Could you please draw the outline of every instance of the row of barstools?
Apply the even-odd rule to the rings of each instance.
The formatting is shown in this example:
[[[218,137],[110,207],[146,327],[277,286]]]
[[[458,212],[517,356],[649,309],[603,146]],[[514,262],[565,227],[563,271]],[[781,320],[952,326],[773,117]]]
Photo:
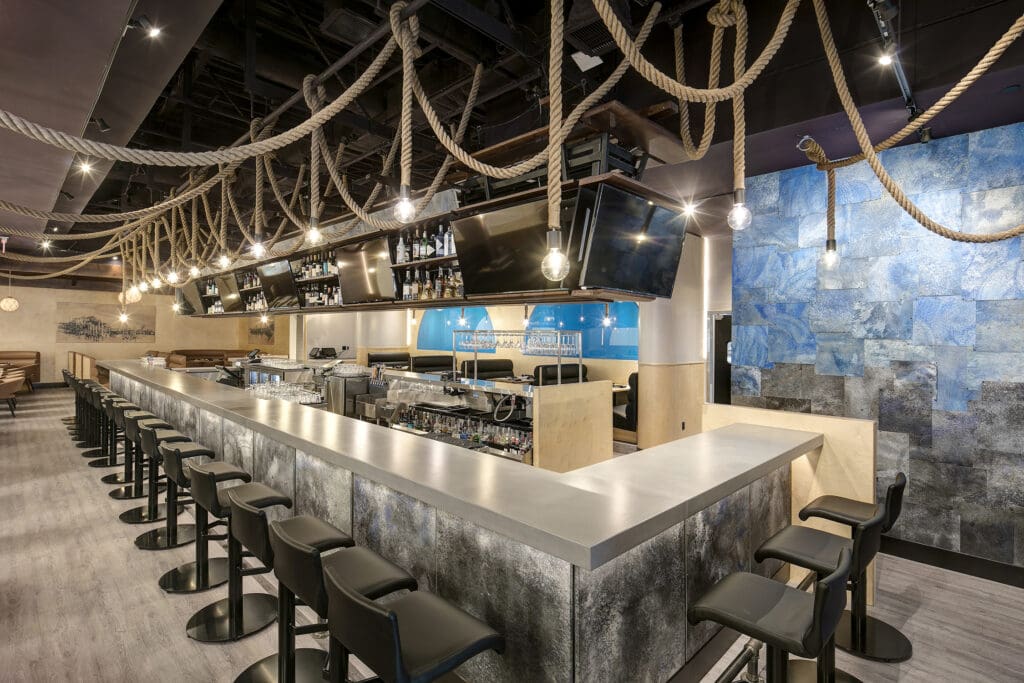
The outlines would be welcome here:
[[[304,514],[272,521],[279,509],[293,506],[290,498],[264,484],[251,481],[250,474],[216,458],[217,453],[175,430],[174,426],[95,382],[83,381],[66,371],[63,378],[75,392],[75,417],[65,419],[72,437],[94,467],[119,469],[101,480],[119,486],[109,493],[118,500],[146,499],[145,504],[120,514],[121,521],[129,524],[164,523],[138,536],[134,545],[143,550],[163,550],[195,542],[195,560],[165,572],[158,583],[166,593],[196,593],[228,583],[228,595],[192,615],[185,627],[188,637],[201,642],[218,643],[236,641],[278,622],[278,652],[251,665],[234,680],[244,682],[348,681],[349,654],[355,655],[384,681],[423,682],[436,680],[485,650],[504,651],[504,638],[485,623],[431,593],[417,590],[417,581],[407,571],[353,541],[350,536],[322,520]],[[278,580],[278,598],[262,593],[243,593],[243,577],[272,571]],[[296,636],[329,631],[329,650],[296,648]],[[319,620],[307,626],[296,623],[296,605],[311,608]],[[209,541],[227,541],[227,559],[209,557]],[[178,515],[186,505],[195,504],[195,525],[178,524]],[[245,558],[257,559],[262,566],[246,567]],[[222,526],[227,533],[214,534]]]

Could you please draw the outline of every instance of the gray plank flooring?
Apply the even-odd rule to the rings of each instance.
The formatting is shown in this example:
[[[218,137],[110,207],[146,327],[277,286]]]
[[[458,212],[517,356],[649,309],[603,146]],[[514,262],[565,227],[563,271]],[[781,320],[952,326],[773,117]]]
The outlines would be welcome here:
[[[203,681],[231,681],[244,667],[276,650],[276,628],[230,645],[204,645],[186,638],[183,626],[193,612],[226,594],[226,587],[193,596],[168,596],[159,589],[155,581],[164,570],[193,559],[193,546],[158,553],[135,550],[132,539],[150,526],[121,525],[116,514],[137,503],[110,500],[98,477],[110,471],[91,468],[70,443],[60,419],[71,412],[71,393],[66,390],[48,389],[20,398],[18,418],[0,414],[0,681]],[[1024,591],[889,556],[879,558],[878,606],[870,612],[901,628],[915,644],[915,658],[904,664],[890,665],[867,662],[838,653],[838,666],[866,681],[993,682],[1024,682]],[[275,592],[272,577],[246,577],[246,591]],[[300,637],[299,647],[323,647],[326,641]],[[719,671],[739,648],[738,642],[718,665]],[[187,512],[180,521],[192,522]],[[714,672],[703,680],[714,681]],[[211,554],[224,555],[218,547]]]

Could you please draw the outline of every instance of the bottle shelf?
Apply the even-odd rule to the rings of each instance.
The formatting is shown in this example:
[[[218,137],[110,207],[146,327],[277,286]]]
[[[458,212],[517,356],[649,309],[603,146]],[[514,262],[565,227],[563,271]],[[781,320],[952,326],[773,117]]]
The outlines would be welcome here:
[[[447,256],[415,260],[390,266],[393,269],[400,269],[405,270],[426,267],[428,268],[432,266],[456,262],[458,258],[458,255]]]
[[[244,288],[240,288],[239,291],[240,294],[243,293],[253,292],[262,290],[262,286],[258,285],[252,287]]]
[[[295,284],[299,285],[315,283],[321,283],[329,280],[333,280],[337,281],[339,275],[335,274],[330,274],[311,278],[295,279]]]

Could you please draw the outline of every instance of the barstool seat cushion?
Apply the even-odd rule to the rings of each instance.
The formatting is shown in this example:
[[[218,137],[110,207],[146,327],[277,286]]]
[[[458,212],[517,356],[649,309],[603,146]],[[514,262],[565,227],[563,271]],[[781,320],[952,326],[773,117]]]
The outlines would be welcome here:
[[[800,520],[806,520],[811,517],[816,517],[826,519],[850,526],[855,526],[873,518],[877,512],[878,508],[876,504],[858,501],[839,496],[825,495],[814,500],[802,509],[799,514]]]
[[[415,591],[417,587],[417,580],[408,572],[365,547],[356,546],[347,548],[322,556],[321,560],[324,572],[330,572],[341,579],[354,590],[370,599],[376,599],[399,590]]]
[[[291,507],[292,502],[290,498],[263,483],[248,483],[223,490],[229,495],[229,499],[256,508],[262,508],[280,505]]]
[[[821,530],[795,525],[791,525],[776,534],[763,543],[755,552],[755,560],[761,563],[764,559],[775,558],[808,569],[822,575],[831,574],[835,569],[840,554],[843,549],[853,550],[853,541]]]
[[[713,587],[690,608],[688,616],[691,625],[703,620],[711,620],[773,646],[801,657],[814,658],[818,653],[806,652],[802,641],[812,626],[814,611],[814,598],[812,594],[791,588],[780,582],[746,572],[738,572],[728,576]]]
[[[397,617],[403,659],[412,681],[431,681],[449,671],[478,654],[489,649],[500,651],[504,649],[504,638],[486,624],[444,600],[428,592],[416,591],[407,594],[387,604],[386,609],[393,611]]]
[[[251,475],[231,464],[221,461],[214,460],[203,464],[195,463],[189,461],[182,469],[188,473],[193,497],[197,504],[213,516],[223,519],[230,516],[230,501],[227,497],[227,489],[217,489],[217,483],[232,480],[244,482],[251,482]]]
[[[191,438],[172,428],[158,428],[154,430],[154,437],[157,442],[182,442],[191,440]]]
[[[320,552],[324,552],[334,548],[346,547],[354,545],[353,539],[347,534],[318,518],[308,515],[300,515],[276,522],[280,531],[293,541],[309,546]]]

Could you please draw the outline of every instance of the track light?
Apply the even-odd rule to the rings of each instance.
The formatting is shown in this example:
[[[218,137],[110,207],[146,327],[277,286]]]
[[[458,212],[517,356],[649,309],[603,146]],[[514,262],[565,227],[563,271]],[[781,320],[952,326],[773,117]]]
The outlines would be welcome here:
[[[541,263],[542,274],[548,280],[557,282],[562,280],[569,274],[570,266],[568,258],[562,251],[561,230],[557,227],[552,227],[547,234],[548,251]]]
[[[100,133],[106,133],[110,131],[111,127],[107,123],[102,117],[92,117],[89,122],[96,126]]]
[[[396,219],[403,223],[408,223],[412,221],[415,216],[415,207],[410,198],[410,191],[408,185],[401,185],[399,199],[394,208],[394,214]]]
[[[59,196],[63,199],[70,201],[74,200],[74,195],[66,191],[62,190],[59,192]]]
[[[749,227],[752,221],[752,213],[749,208],[745,205],[745,190],[741,188],[734,191],[734,204],[727,217],[727,222],[730,228],[736,231],[741,231]]]
[[[524,330],[528,328],[530,320],[529,315],[529,309],[528,305],[524,305],[524,313],[522,322]]]
[[[141,29],[145,36],[151,39],[157,39],[162,33],[162,29],[151,22],[147,16],[143,15],[129,22],[126,27],[126,33],[128,29]]]

